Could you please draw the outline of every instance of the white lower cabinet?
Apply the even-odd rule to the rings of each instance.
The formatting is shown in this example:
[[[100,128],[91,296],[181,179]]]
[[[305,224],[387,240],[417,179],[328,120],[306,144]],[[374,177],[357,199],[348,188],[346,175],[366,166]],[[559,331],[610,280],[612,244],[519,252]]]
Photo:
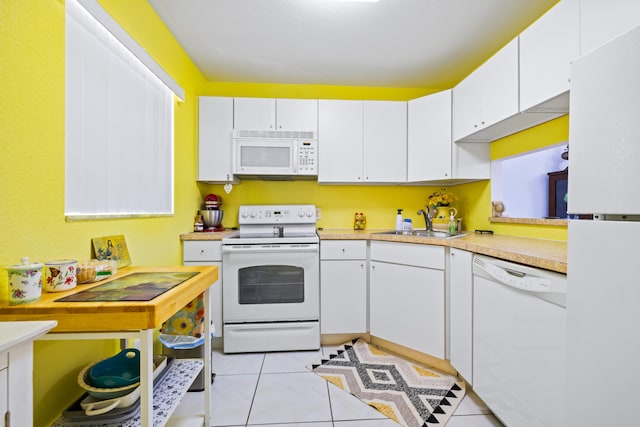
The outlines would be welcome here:
[[[223,338],[222,301],[222,264],[221,241],[183,241],[183,265],[212,265],[218,267],[218,281],[209,288],[211,301],[210,316],[215,327],[215,338]],[[214,342],[219,348],[218,340],[214,338]]]
[[[444,247],[416,244],[372,241],[370,251],[370,333],[374,336],[443,359],[445,355]]]
[[[473,336],[473,274],[472,269],[473,253],[455,248],[449,248],[449,256],[447,268],[448,277],[449,313],[449,355],[450,363],[469,384],[473,384],[472,360],[473,354],[472,350]]]
[[[25,321],[15,322],[0,322],[0,427],[19,426],[32,426],[34,409],[33,400],[33,342],[56,326],[56,321]]]
[[[320,250],[320,296],[321,300],[320,309],[320,331],[324,334],[355,333],[366,333],[368,329],[367,324],[367,257],[365,240],[338,240],[334,241],[321,241]]]

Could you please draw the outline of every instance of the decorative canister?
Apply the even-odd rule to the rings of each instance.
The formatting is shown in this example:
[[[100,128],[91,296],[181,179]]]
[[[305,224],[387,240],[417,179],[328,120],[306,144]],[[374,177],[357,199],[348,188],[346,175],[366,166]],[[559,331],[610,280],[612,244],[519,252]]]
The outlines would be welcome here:
[[[16,305],[32,302],[37,300],[41,297],[42,289],[42,273],[43,263],[29,263],[28,257],[23,257],[20,264],[13,265],[6,268],[8,276],[9,305]]]
[[[76,268],[77,270],[77,260],[64,259],[60,260],[49,261],[45,263],[44,274],[44,289],[48,292],[59,292],[73,289],[77,283]]]

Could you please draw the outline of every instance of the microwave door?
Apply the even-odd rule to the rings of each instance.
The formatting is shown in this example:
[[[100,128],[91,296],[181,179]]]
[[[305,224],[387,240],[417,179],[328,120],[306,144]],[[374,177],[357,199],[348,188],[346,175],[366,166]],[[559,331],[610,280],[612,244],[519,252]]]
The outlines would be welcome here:
[[[235,167],[235,173],[240,174],[258,174],[267,175],[290,174],[294,173],[294,150],[290,141],[267,141],[259,139],[257,140],[244,140],[237,143],[234,152],[236,156]]]

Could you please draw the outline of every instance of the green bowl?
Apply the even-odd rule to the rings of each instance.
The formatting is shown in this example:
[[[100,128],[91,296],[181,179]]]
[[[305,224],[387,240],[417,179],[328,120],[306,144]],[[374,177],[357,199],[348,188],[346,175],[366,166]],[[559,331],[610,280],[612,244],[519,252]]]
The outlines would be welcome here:
[[[89,381],[92,386],[100,388],[113,388],[124,387],[139,382],[140,378],[140,354],[138,349],[133,348],[129,348],[123,350],[115,356],[101,361],[92,366],[89,370]]]

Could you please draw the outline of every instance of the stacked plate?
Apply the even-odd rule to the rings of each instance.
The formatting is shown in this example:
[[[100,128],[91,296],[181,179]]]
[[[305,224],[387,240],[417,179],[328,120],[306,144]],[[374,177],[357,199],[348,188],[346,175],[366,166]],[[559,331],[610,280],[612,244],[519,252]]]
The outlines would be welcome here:
[[[140,393],[139,370],[139,352],[135,349],[126,349],[115,356],[87,366],[81,370],[78,376],[78,383],[86,392],[76,402],[63,412],[63,418],[68,422],[80,422],[87,424],[119,423],[134,417],[138,413]],[[154,368],[153,377],[155,383],[159,382],[168,370],[168,366],[171,361],[165,356],[154,356],[153,360]],[[97,387],[96,384],[111,384],[115,387]],[[131,369],[133,363],[130,359],[137,360],[137,369]]]

